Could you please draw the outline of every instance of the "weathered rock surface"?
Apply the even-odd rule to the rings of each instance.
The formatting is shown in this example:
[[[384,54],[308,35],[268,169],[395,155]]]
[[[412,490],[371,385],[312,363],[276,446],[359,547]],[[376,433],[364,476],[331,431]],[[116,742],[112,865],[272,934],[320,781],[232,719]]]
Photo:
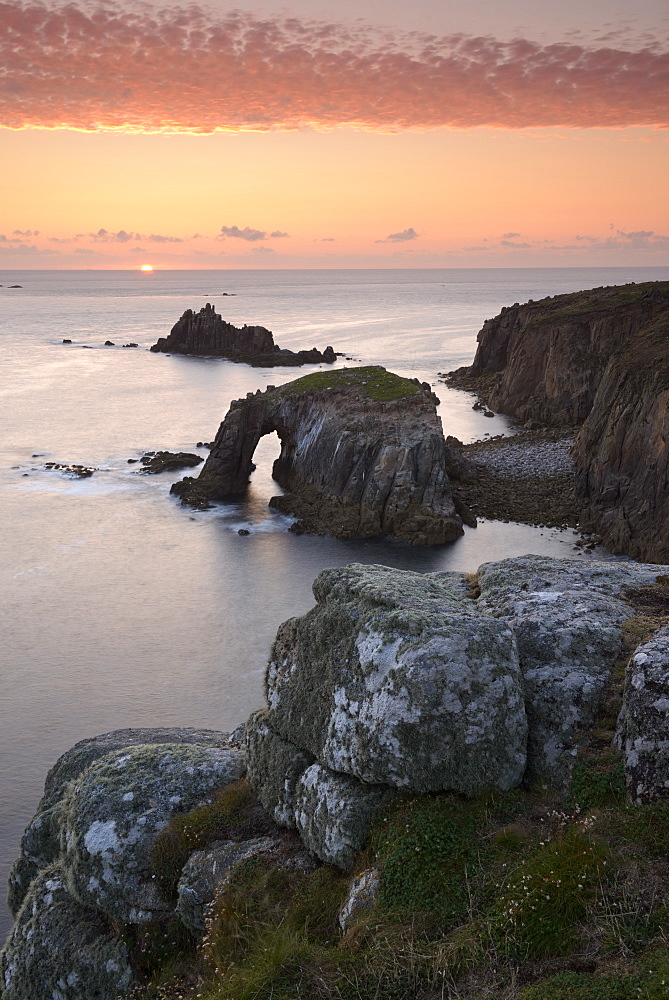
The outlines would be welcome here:
[[[114,752],[90,765],[82,775],[68,786],[62,805],[62,861],[70,890],[84,904],[103,911],[116,920],[131,923],[142,923],[170,910],[170,904],[160,897],[152,872],[151,851],[156,836],[174,814],[188,811],[200,804],[211,801],[216,792],[244,774],[243,754],[233,749],[175,744],[158,744],[129,747]]]
[[[281,453],[273,467],[273,477],[289,494],[272,500],[272,506],[300,517],[299,528],[344,537],[367,537],[389,534],[420,545],[448,542],[462,534],[462,522],[452,498],[448,472],[461,475],[467,464],[456,449],[445,442],[433,395],[415,383],[378,368],[362,368],[315,374],[233,403],[217,434],[210,454],[198,478],[187,478],[171,487],[186,502],[198,504],[239,494],[245,489],[253,467],[252,456],[261,436],[276,430],[281,440]]]
[[[632,593],[655,584],[664,567],[623,562],[588,562],[529,556],[482,565],[475,582],[460,573],[416,574],[379,566],[351,566],[321,572],[313,587],[318,605],[304,616],[284,623],[278,631],[266,675],[267,709],[252,716],[247,725],[248,774],[268,812],[279,825],[296,826],[318,858],[346,866],[347,853],[328,845],[328,837],[362,843],[377,804],[373,797],[364,823],[363,800],[371,789],[425,791],[452,790],[471,796],[486,788],[508,789],[529,780],[564,789],[568,785],[580,743],[594,720],[613,668],[621,653],[624,622],[636,614]],[[357,824],[352,835],[346,824],[333,833],[329,808],[316,800],[349,776],[355,782],[344,786],[358,804],[349,811]]]
[[[338,919],[341,930],[345,932],[349,930],[361,915],[375,905],[378,897],[379,879],[379,872],[377,868],[370,868],[353,879],[346,899],[340,911]]]
[[[83,773],[94,762],[116,750],[143,744],[179,744],[218,747],[240,746],[234,739],[235,735],[208,730],[189,728],[167,727],[163,728],[139,728],[118,730],[79,742],[59,758],[47,775],[44,794],[38,806],[36,814],[24,833],[21,844],[21,852],[10,873],[8,902],[13,914],[18,911],[29,884],[39,871],[58,859],[60,854],[62,826],[62,799],[68,784]]]
[[[623,704],[618,722],[616,741],[624,756],[627,789],[629,798],[638,804],[669,797],[669,627],[663,627],[647,642],[637,647],[627,667]]]
[[[599,532],[608,548],[646,561],[669,562],[669,450],[666,446],[669,428],[669,282],[648,282],[563,295],[509,308],[483,325],[473,366],[451,374],[452,385],[477,391],[489,405],[524,421],[532,420],[551,425],[582,425],[573,451],[577,472],[577,490],[587,503],[581,519],[584,527]]]
[[[213,843],[205,850],[193,852],[184,868],[178,884],[178,901],[176,911],[185,926],[196,933],[201,933],[204,929],[207,908],[229,881],[236,867],[244,861],[266,854],[279,846],[281,841],[270,837],[264,837],[239,842],[229,841],[218,841]]]
[[[271,332],[263,327],[243,325],[242,329],[224,321],[211,304],[207,303],[197,314],[187,309],[166,338],[161,338],[149,349],[154,352],[224,357],[234,361],[243,362],[259,367],[296,366],[307,364],[332,363],[337,358],[333,348],[329,346],[322,352],[316,349],[295,352],[276,346]]]
[[[318,764],[313,764],[306,770],[297,783],[294,805],[295,823],[304,845],[323,861],[347,871],[352,869],[356,855],[366,844],[371,826],[380,809],[394,798],[394,791],[386,786],[363,783],[347,775],[334,773]]]
[[[43,871],[34,882],[17,917],[13,930],[0,956],[2,979],[2,995],[5,1000],[102,1000],[115,1000],[136,984],[127,949],[122,941],[112,935],[108,922],[94,911],[82,906],[69,892],[65,875],[57,865]]]
[[[655,582],[656,572],[633,564],[563,562],[539,556],[529,556],[481,566],[478,574],[481,593],[478,605],[481,612],[504,620],[512,629],[516,637],[524,682],[529,731],[526,780],[542,780],[562,789],[568,784],[579,741],[586,727],[592,724],[608,678],[622,648],[622,625],[632,614],[630,607],[617,596],[627,587],[643,586]]]
[[[271,653],[266,682],[270,726],[284,739],[311,753],[323,765],[361,780],[419,792],[451,789],[470,796],[485,788],[510,789],[521,780],[525,767],[526,725],[520,669],[514,636],[506,624],[477,615],[474,603],[463,596],[463,585],[449,574],[421,574],[355,564],[343,569],[322,571],[313,587],[318,606],[305,616],[282,624]]]
[[[258,797],[265,811],[281,826],[287,828],[295,828],[294,804],[297,782],[308,767],[315,762],[314,756],[280,737],[269,724],[267,709],[252,714],[246,727],[247,774],[249,780],[257,791]]]

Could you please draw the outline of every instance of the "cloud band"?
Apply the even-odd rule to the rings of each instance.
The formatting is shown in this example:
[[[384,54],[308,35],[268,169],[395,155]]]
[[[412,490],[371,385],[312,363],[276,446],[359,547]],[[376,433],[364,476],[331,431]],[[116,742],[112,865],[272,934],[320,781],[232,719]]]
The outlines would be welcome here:
[[[544,46],[524,39],[502,42],[490,37],[395,35],[294,18],[259,18],[238,11],[219,17],[194,5],[160,9],[148,6],[92,5],[0,2],[0,123],[7,128],[66,128],[208,133],[218,130],[261,130],[350,125],[382,130],[491,126],[510,128],[563,126],[580,127],[665,126],[669,123],[669,53],[649,47],[635,51],[564,43]]]

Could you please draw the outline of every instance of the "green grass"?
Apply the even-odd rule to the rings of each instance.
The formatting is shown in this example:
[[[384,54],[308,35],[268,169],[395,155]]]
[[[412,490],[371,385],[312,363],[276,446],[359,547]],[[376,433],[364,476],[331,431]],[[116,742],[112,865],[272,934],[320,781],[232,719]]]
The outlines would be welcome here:
[[[390,401],[411,397],[422,391],[416,383],[390,372],[379,366],[364,367],[316,372],[303,377],[282,387],[276,391],[284,395],[293,395],[314,390],[318,391],[333,389],[347,390],[353,388],[358,389],[361,395],[368,399],[376,401]]]

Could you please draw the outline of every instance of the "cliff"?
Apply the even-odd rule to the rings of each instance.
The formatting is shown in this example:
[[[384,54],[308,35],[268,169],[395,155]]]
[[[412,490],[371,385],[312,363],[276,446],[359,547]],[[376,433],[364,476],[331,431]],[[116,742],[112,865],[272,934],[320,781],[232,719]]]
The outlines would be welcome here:
[[[234,361],[247,363],[257,367],[298,366],[306,364],[333,363],[337,355],[329,345],[323,352],[316,349],[294,352],[275,345],[271,331],[259,326],[246,326],[239,328],[224,321],[211,304],[207,303],[197,314],[187,309],[172,329],[168,337],[160,339],[149,349],[153,352],[224,357]]]
[[[432,392],[414,382],[376,367],[315,373],[280,387],[248,395],[246,399],[234,401],[216,436],[211,452],[198,478],[185,478],[171,489],[185,501],[197,504],[242,493],[253,468],[252,456],[260,436],[276,430],[281,441],[281,452],[273,467],[273,477],[289,494],[272,499],[272,505],[300,518],[298,529],[332,534],[337,537],[369,537],[387,534],[418,544],[448,543],[463,533],[462,523],[451,494],[448,472],[462,473],[466,462],[445,441]]]
[[[358,564],[323,571],[314,583],[315,608],[279,627],[264,682],[268,705],[232,734],[192,729],[120,730],[78,743],[52,767],[36,815],[25,832],[11,879],[15,924],[0,957],[0,994],[4,1000],[160,1000],[165,997],[300,1000],[351,1000],[367,996],[431,998],[445,995],[523,1000],[666,998],[669,958],[666,939],[669,766],[669,594],[667,566],[525,557],[481,565],[477,573],[418,573]]]
[[[472,367],[453,372],[449,380],[453,386],[476,391],[491,407],[520,419],[550,425],[582,425],[574,449],[577,472],[577,490],[586,503],[582,524],[599,533],[610,550],[653,562],[669,560],[669,452],[667,448],[669,381],[669,282],[648,282],[564,295],[503,309],[499,316],[486,322],[478,336],[478,347]]]

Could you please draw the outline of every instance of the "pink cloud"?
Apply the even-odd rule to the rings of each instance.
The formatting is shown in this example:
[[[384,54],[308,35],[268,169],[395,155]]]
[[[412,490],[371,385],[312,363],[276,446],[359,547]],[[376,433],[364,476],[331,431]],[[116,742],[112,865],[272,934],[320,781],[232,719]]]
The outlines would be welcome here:
[[[652,45],[637,50],[566,43],[543,45],[523,39],[503,43],[491,37],[395,35],[295,18],[261,18],[235,11],[219,17],[193,5],[160,9],[139,4],[127,9],[114,3],[85,6],[37,2],[0,2],[0,122],[7,128],[43,127],[208,133],[220,129],[238,130],[356,125],[373,129],[496,126],[511,128],[558,126],[588,127],[665,126],[669,123],[669,54]]]

